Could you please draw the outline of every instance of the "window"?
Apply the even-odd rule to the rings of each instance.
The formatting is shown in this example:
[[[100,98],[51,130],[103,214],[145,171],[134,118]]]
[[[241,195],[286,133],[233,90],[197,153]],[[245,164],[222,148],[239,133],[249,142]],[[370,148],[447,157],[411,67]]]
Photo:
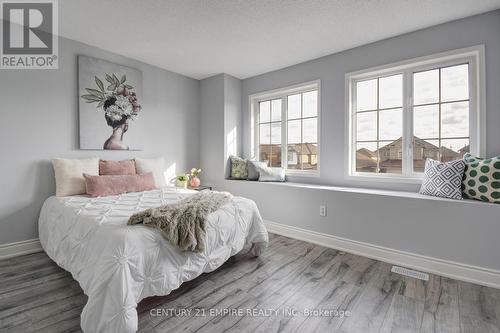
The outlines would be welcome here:
[[[427,157],[442,161],[458,159],[468,152],[480,155],[481,140],[480,91],[482,69],[480,65],[483,55],[483,47],[470,48],[383,67],[377,70],[368,70],[346,75],[346,82],[349,90],[349,147],[348,166],[349,176],[353,176],[388,179],[421,179]]]
[[[288,173],[299,173],[312,174],[317,173],[319,160],[319,137],[318,133],[319,117],[319,82],[315,82],[256,95],[250,97],[252,109],[254,128],[255,155],[259,160],[268,162],[269,166],[286,168]]]

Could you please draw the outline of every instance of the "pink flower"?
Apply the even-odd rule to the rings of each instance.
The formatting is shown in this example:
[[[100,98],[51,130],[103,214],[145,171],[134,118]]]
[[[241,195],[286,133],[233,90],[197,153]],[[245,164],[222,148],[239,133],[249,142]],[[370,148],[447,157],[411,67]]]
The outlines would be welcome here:
[[[122,86],[120,86],[115,90],[115,94],[118,95],[124,95],[123,92],[124,94],[124,89],[126,89]]]

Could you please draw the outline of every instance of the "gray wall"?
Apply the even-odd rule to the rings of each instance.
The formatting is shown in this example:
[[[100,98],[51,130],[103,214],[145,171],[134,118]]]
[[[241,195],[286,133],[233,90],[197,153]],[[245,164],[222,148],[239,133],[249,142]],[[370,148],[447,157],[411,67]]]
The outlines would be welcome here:
[[[256,202],[264,219],[283,224],[395,249],[468,264],[496,269],[500,269],[500,262],[493,253],[500,253],[500,246],[495,235],[500,234],[500,225],[498,221],[500,206],[473,202],[453,202],[424,199],[413,199],[380,194],[368,194],[331,189],[320,189],[277,184],[225,180],[219,187],[252,199]],[[372,184],[344,180],[345,115],[345,73],[444,51],[481,44],[486,46],[487,155],[500,155],[500,93],[500,11],[495,11],[389,39],[244,80],[242,84],[243,150],[246,157],[250,156],[250,128],[249,95],[316,79],[321,79],[321,178],[291,178],[295,181],[353,187],[374,187],[400,190],[417,191],[418,185]],[[319,205],[327,205],[328,217],[319,217]]]
[[[0,171],[3,176],[0,188],[0,244],[38,238],[37,218],[44,200],[55,193],[54,178],[50,159],[56,157],[76,157],[97,156],[106,159],[124,159],[128,158],[164,156],[168,167],[175,163],[178,173],[199,165],[199,92],[199,81],[70,40],[61,38],[59,42],[59,70],[2,70],[0,74],[0,150],[3,156]],[[78,151],[78,121],[77,58],[79,54],[91,56],[139,69],[143,73],[142,119],[145,123],[144,150],[139,152],[113,151]]]
[[[241,140],[242,136],[242,120],[241,105],[242,81],[234,77],[228,75],[224,75],[224,146],[225,150],[224,155],[224,160],[227,161],[229,156],[233,155],[237,156],[241,156],[242,152],[242,144]],[[224,175],[224,179],[229,177],[230,167],[227,163]]]
[[[225,161],[223,157],[225,149],[224,144],[224,75],[222,74],[202,80],[200,86],[201,91],[200,96],[201,113],[200,120],[200,161],[202,168],[202,180],[204,184],[215,184],[223,178],[224,172]]]
[[[240,155],[242,150],[241,135],[242,131],[241,94],[241,80],[226,74],[220,74],[201,81],[200,90],[201,115],[200,122],[201,126],[200,133],[200,159],[203,170],[202,173],[202,179],[203,183],[218,187],[223,184],[224,179],[228,177],[229,168],[228,157],[231,155]]]
[[[362,187],[368,185],[361,181],[345,181],[344,176],[344,160],[345,136],[345,73],[445,51],[481,44],[486,45],[486,80],[487,142],[486,146],[488,155],[500,155],[500,132],[498,128],[500,121],[500,95],[498,91],[500,84],[500,10],[451,22],[349,50],[248,79],[243,80],[242,106],[243,112],[243,139],[245,156],[250,156],[250,117],[248,95],[317,79],[321,79],[321,136],[320,140],[321,178],[296,178],[291,180],[312,183],[344,185]],[[398,189],[416,191],[417,185],[379,184],[369,184],[370,187]]]

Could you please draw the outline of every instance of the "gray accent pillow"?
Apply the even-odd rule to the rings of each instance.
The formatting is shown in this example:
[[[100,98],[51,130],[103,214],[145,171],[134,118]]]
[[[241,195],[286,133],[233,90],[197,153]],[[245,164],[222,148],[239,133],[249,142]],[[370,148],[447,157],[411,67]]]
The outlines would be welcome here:
[[[462,192],[461,187],[465,166],[465,162],[462,160],[455,160],[443,163],[431,159],[427,159],[425,164],[424,177],[420,192],[422,194],[453,199],[462,200]]]
[[[267,167],[259,171],[261,172],[260,173],[259,180],[261,182],[285,182],[286,180],[285,170],[282,168],[273,168]]]
[[[247,169],[248,173],[247,180],[255,181],[259,180],[260,172],[263,169],[267,168],[267,162],[256,161],[252,161],[248,160],[247,163]]]
[[[248,176],[247,165],[247,163],[245,159],[240,158],[236,156],[230,156],[231,166],[231,171],[230,175],[231,179],[242,179],[246,180]]]

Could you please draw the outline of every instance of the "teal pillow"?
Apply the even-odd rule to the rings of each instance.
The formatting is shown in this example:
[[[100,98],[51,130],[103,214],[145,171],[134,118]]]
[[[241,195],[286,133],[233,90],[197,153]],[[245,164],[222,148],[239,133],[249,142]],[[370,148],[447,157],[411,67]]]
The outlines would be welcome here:
[[[247,161],[243,159],[236,156],[230,156],[231,166],[231,171],[230,175],[231,179],[247,179],[248,175],[247,165]]]
[[[475,157],[468,153],[463,158],[466,165],[462,185],[464,196],[469,198],[494,203],[500,203],[500,157],[496,157],[485,159]]]

